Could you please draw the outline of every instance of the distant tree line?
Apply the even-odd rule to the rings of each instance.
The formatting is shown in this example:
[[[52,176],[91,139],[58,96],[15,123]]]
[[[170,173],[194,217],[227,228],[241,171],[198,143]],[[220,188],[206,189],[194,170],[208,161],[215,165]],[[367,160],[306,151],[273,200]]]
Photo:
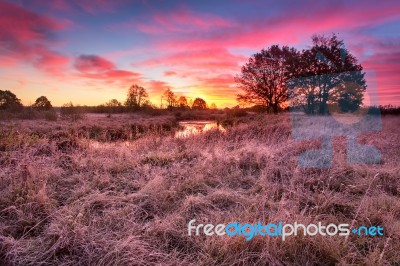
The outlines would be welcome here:
[[[0,110],[17,111],[21,110],[23,106],[20,99],[16,97],[16,95],[11,92],[7,90],[3,91],[4,90],[0,90]]]
[[[21,111],[23,108],[21,101],[15,94],[8,90],[2,91],[4,90],[0,90],[0,110],[11,111]],[[51,110],[53,107],[50,101],[44,96],[39,96],[41,97],[37,98],[35,102],[31,107],[37,110],[46,111]]]
[[[251,56],[235,79],[241,92],[237,96],[238,102],[253,105],[252,110],[261,111],[266,110],[270,112],[277,113],[288,108],[301,109],[310,114],[327,114],[331,112],[353,112],[361,107],[367,86],[362,66],[354,56],[344,46],[344,42],[334,34],[330,36],[316,35],[312,37],[312,47],[300,51],[293,47],[273,45]],[[144,87],[134,84],[128,89],[125,101],[121,102],[116,99],[112,99],[105,103],[97,106],[77,106],[70,103],[65,104],[59,109],[61,116],[75,120],[81,118],[85,112],[105,113],[109,114],[142,111],[161,112],[161,109],[172,110],[180,110],[191,109],[195,110],[218,109],[214,103],[208,104],[204,99],[197,97],[193,100],[183,95],[177,96],[169,87],[161,96],[159,107],[150,102],[148,93]],[[0,90],[0,115],[18,113],[22,113],[21,117],[33,118],[37,116],[45,116],[52,120],[57,119],[57,115],[51,103],[46,96],[39,96],[31,106],[24,107],[15,94],[8,90]],[[379,111],[383,114],[400,114],[400,107],[386,106],[369,108],[373,111]],[[241,111],[235,108],[234,115],[240,115]]]
[[[136,111],[152,109],[158,109],[158,107],[151,103],[146,89],[134,83],[128,90],[126,99],[124,103],[121,102],[116,99],[112,99],[105,103],[97,106],[85,106],[73,105],[72,102],[67,103],[60,107],[61,113],[63,114],[74,113],[72,109],[79,109],[81,113],[88,112],[111,113],[133,112]],[[194,109],[198,110],[209,109],[217,109],[217,106],[213,103],[209,106],[204,99],[198,97],[193,100],[189,100],[184,96],[177,97],[173,91],[169,87],[160,98],[165,101],[165,105],[161,104],[160,108],[170,109]],[[21,102],[21,101],[15,94],[8,90],[4,91],[0,90],[0,111],[15,112],[23,111],[24,107]],[[45,111],[55,111],[51,103],[46,96],[39,96],[31,106],[27,106],[24,108],[30,108],[38,112]]]
[[[386,105],[374,106],[369,107],[369,112],[371,113],[375,113],[383,115],[400,115],[400,107],[398,107],[388,104],[390,105]]]
[[[190,108],[199,110],[206,109],[217,109],[217,106],[213,102],[209,107],[205,100],[199,97],[195,98],[192,102],[191,98],[189,101],[186,96],[181,96],[177,97],[171,90],[172,89],[167,89],[161,97],[161,106],[159,107],[163,108],[162,100],[165,99],[166,104],[166,108],[170,109],[177,108],[185,109]]]
[[[176,96],[174,92],[169,88],[161,95],[160,108],[150,102],[148,94],[146,89],[134,83],[128,90],[127,95],[125,102],[121,102],[116,99],[112,99],[105,103],[95,107],[87,107],[95,112],[106,113],[113,113],[132,112],[144,110],[154,109],[166,109],[170,110],[179,109],[193,109],[198,110],[213,109],[217,109],[216,103],[213,103],[209,106],[204,99],[198,97],[193,100],[189,99],[189,101],[186,96]]]
[[[51,103],[45,96],[41,96],[36,99],[35,103],[30,106],[23,106],[20,99],[13,93],[8,90],[0,90],[0,119],[4,119],[17,118],[27,119],[44,118],[48,120],[57,120],[57,115]]]

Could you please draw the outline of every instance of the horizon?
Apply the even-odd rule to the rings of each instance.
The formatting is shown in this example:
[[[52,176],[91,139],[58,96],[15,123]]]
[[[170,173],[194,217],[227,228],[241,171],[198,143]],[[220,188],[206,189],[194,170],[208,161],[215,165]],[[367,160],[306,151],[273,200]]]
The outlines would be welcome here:
[[[295,4],[270,2],[271,9],[262,1],[252,1],[251,4],[241,1],[230,2],[228,6],[221,2],[216,3],[144,1],[134,2],[119,0],[111,2],[102,0],[90,1],[74,1],[60,0],[49,3],[42,0],[24,1],[0,1],[1,24],[8,26],[0,29],[0,41],[4,44],[0,50],[0,90],[11,90],[26,105],[30,105],[40,96],[45,95],[55,107],[71,102],[75,105],[97,106],[113,99],[124,102],[128,88],[134,83],[144,87],[148,91],[152,104],[159,106],[160,96],[169,87],[178,96],[183,95],[193,99],[197,97],[205,99],[208,104],[215,103],[218,108],[237,106],[236,95],[239,91],[233,78],[251,55],[273,44],[292,46],[300,50],[311,46],[311,35],[337,33],[351,53],[355,55],[364,68],[368,87],[378,92],[380,105],[400,106],[400,79],[398,75],[400,68],[400,37],[399,33],[400,17],[400,4],[392,0],[376,6],[373,1],[354,3],[302,3]]]

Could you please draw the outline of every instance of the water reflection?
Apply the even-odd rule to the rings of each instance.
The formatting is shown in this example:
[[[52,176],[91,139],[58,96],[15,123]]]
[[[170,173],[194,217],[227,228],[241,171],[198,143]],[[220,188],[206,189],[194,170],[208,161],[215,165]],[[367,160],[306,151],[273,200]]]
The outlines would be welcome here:
[[[218,130],[221,132],[227,131],[220,125],[216,122],[212,121],[187,121],[185,122],[179,122],[179,129],[175,133],[174,138],[184,138],[202,133],[207,131],[214,130]],[[103,142],[94,140],[82,139],[82,145],[90,148],[99,149],[131,148],[134,143],[133,141],[122,140],[118,141],[108,142]]]
[[[107,149],[124,148],[130,148],[133,143],[130,141],[123,141],[107,142],[103,142],[92,140],[85,140],[87,141],[83,141],[83,145],[85,145],[88,147],[96,149]]]
[[[175,133],[175,137],[178,138],[183,138],[198,134],[211,130],[218,130],[222,132],[226,131],[223,127],[216,122],[212,121],[187,121],[185,122],[179,122],[180,129]]]

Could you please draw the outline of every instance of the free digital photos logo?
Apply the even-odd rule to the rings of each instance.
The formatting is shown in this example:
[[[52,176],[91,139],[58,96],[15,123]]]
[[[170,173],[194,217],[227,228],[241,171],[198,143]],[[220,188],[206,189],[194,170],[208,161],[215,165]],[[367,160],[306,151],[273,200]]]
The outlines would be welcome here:
[[[244,236],[247,241],[251,240],[256,236],[280,237],[284,241],[291,236],[303,235],[306,236],[337,236],[346,237],[350,235],[377,237],[384,236],[384,229],[380,226],[362,226],[351,228],[351,224],[336,224],[332,223],[324,226],[321,222],[314,224],[312,223],[307,225],[295,222],[293,224],[281,222],[265,224],[259,222],[252,224],[248,223],[242,224],[236,221],[228,224],[218,224],[214,226],[213,224],[196,224],[196,220],[192,219],[188,224],[188,235],[191,236],[193,235],[198,236],[202,235],[209,236],[227,236],[231,237],[236,236]]]

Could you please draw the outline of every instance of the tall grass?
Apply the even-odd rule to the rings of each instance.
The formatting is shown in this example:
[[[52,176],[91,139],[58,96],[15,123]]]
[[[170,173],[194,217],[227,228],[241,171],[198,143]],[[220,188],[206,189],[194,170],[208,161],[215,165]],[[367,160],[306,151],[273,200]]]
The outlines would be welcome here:
[[[231,127],[224,133],[212,131],[185,139],[175,139],[171,135],[145,134],[128,145],[119,143],[95,147],[87,144],[88,135],[77,133],[82,126],[91,127],[91,122],[86,120],[69,123],[65,121],[33,123],[28,121],[2,125],[0,132],[0,264],[7,265],[271,265],[400,264],[400,185],[399,176],[400,144],[398,140],[400,130],[398,117],[387,116],[383,118],[384,128],[380,133],[359,136],[361,142],[375,145],[383,153],[383,163],[378,165],[348,164],[345,158],[346,139],[337,137],[334,142],[334,167],[327,169],[302,169],[297,166],[297,157],[302,151],[319,146],[318,141],[296,141],[292,139],[289,117],[285,115],[273,116],[259,115],[252,121]],[[244,237],[187,236],[187,224],[192,218],[201,223],[255,222],[259,220],[266,222],[296,222],[350,223],[382,226],[385,230],[385,237],[311,237],[297,236],[283,241],[277,238],[258,236],[247,242]],[[102,128],[122,128],[128,121],[121,119],[104,120],[95,123]],[[142,125],[150,122],[142,120]]]

